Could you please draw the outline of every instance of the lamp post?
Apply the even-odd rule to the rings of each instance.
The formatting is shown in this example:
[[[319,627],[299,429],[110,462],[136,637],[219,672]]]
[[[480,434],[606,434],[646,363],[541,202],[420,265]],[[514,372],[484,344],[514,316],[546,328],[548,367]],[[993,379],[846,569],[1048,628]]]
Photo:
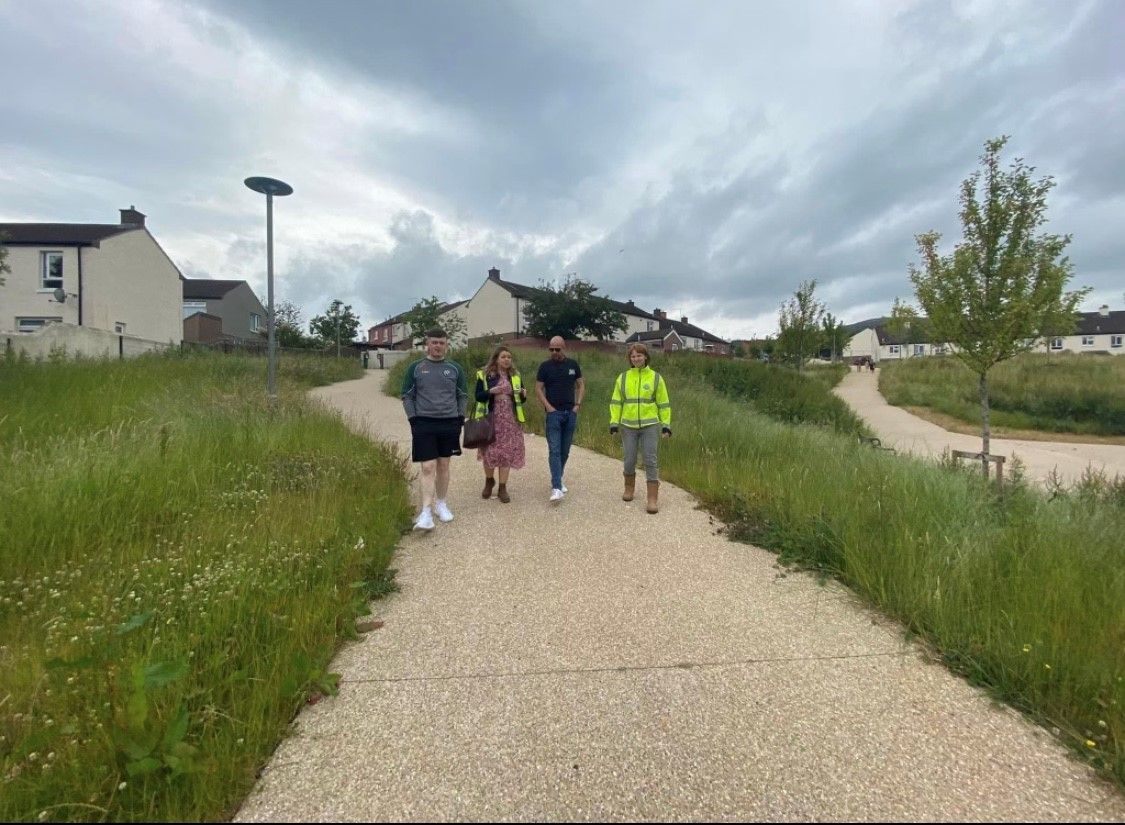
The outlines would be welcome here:
[[[276,404],[277,397],[276,384],[276,346],[274,306],[273,256],[272,204],[274,196],[287,196],[293,193],[292,187],[282,181],[267,177],[248,177],[243,183],[252,190],[266,195],[267,211],[267,281],[268,303],[267,326],[268,349],[267,362],[267,393],[271,406]]]

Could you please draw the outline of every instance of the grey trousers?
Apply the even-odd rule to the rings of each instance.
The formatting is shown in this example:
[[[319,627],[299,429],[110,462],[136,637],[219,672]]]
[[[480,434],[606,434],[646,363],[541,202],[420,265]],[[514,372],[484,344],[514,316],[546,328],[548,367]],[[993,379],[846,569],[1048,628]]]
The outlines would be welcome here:
[[[638,455],[638,444],[642,447],[646,481],[659,481],[657,456],[659,442],[661,434],[661,427],[658,423],[640,428],[620,427],[624,453],[624,475],[635,475]]]

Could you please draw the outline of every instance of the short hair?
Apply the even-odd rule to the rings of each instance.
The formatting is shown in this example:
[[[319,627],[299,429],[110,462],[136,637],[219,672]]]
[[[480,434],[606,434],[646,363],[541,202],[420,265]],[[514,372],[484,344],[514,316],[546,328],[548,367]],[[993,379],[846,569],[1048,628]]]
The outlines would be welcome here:
[[[438,338],[447,339],[448,337],[447,333],[440,327],[434,327],[426,331],[425,335],[426,339],[434,339]]]
[[[644,356],[645,360],[645,366],[648,366],[650,358],[649,351],[647,347],[643,344],[638,342],[630,345],[627,351],[627,361],[631,364],[631,356],[633,352],[638,352]]]

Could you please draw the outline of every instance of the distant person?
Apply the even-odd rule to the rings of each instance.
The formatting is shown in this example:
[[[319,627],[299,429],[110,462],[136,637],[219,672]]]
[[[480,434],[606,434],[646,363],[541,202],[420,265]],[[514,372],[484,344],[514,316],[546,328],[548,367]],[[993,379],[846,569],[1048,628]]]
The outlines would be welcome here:
[[[446,500],[450,478],[450,456],[461,455],[460,442],[461,428],[467,412],[468,396],[464,372],[458,364],[445,358],[448,346],[448,337],[441,328],[433,328],[426,332],[425,343],[426,357],[412,363],[406,370],[401,394],[403,405],[411,427],[413,461],[420,464],[421,510],[413,528],[428,531],[434,528],[434,512],[442,522],[451,522],[454,517]]]
[[[620,431],[623,445],[624,501],[632,501],[634,497],[638,448],[643,455],[647,486],[647,513],[654,514],[659,512],[658,498],[659,486],[658,455],[659,439],[671,437],[671,407],[666,384],[662,376],[649,366],[649,353],[646,345],[635,343],[628,348],[627,357],[630,367],[615,379],[610,408],[610,433],[615,435]]]
[[[497,498],[503,503],[511,502],[507,487],[510,469],[522,469],[525,465],[525,446],[522,426],[525,421],[524,405],[527,395],[519,372],[514,363],[511,351],[506,346],[498,346],[485,367],[476,374],[475,392],[476,406],[473,418],[482,418],[490,413],[496,438],[492,443],[478,450],[478,460],[482,461],[485,477],[482,499],[490,499],[498,475]]]
[[[580,366],[576,361],[567,357],[564,338],[555,335],[548,344],[549,358],[539,366],[536,382],[536,394],[546,413],[546,430],[549,452],[549,462],[551,477],[550,503],[559,503],[568,491],[564,482],[564,474],[585,390]]]

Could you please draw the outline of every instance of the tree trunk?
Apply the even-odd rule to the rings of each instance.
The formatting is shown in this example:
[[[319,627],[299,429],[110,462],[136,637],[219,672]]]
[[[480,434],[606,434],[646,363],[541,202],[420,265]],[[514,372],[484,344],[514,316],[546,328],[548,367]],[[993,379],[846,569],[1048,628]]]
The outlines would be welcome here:
[[[981,373],[979,382],[982,419],[982,468],[984,476],[988,478],[989,466],[988,456],[990,449],[990,438],[989,399],[986,373]]]

